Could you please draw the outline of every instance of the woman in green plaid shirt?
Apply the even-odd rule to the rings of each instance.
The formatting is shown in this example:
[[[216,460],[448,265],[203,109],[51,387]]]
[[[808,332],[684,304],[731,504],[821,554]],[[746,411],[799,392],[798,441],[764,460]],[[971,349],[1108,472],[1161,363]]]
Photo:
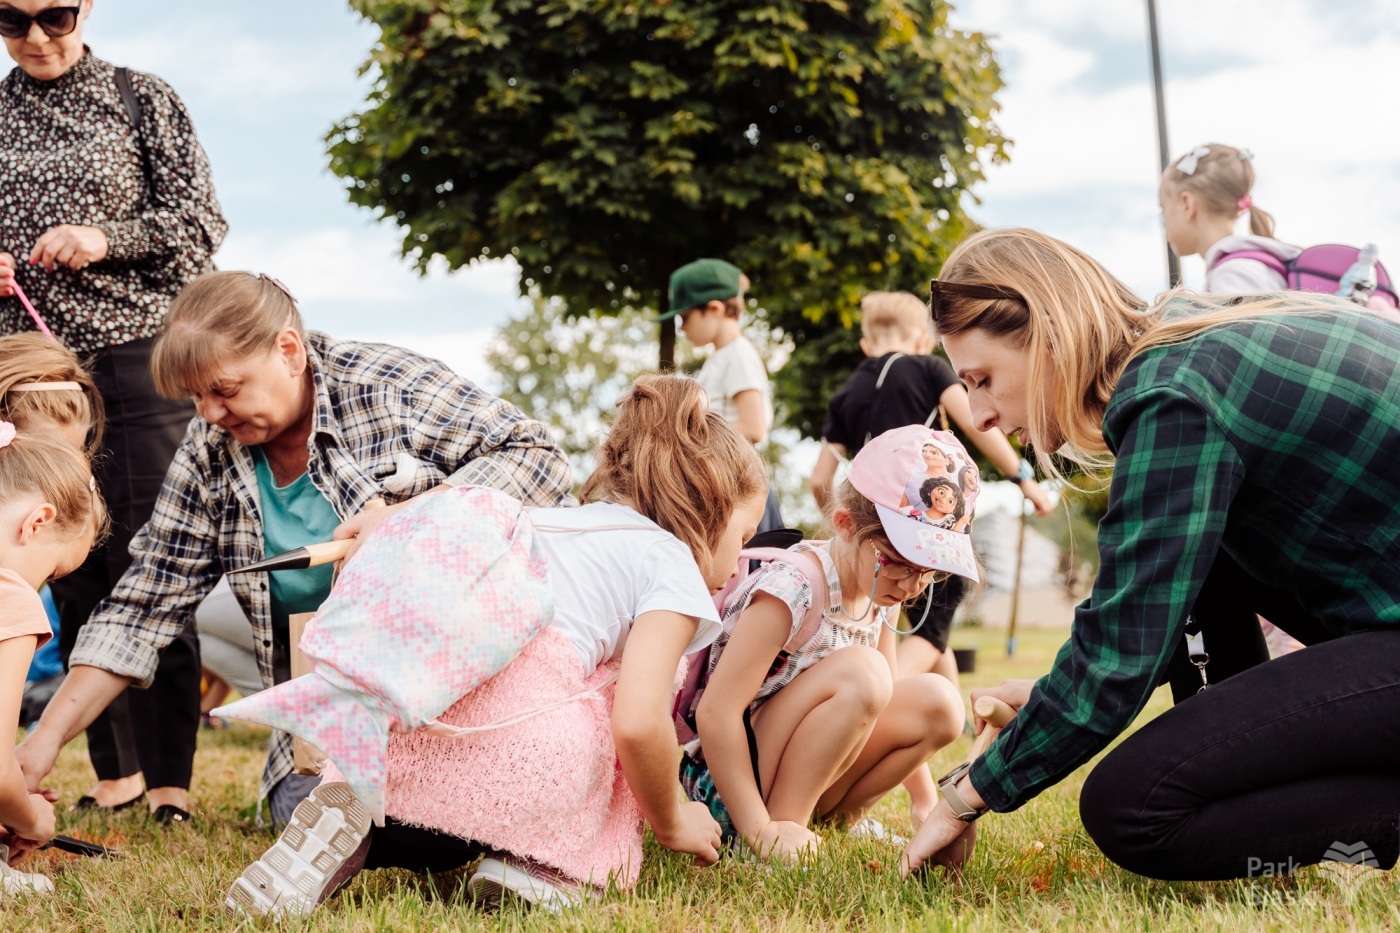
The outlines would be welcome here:
[[[1091,759],[1131,725],[1157,686],[1170,682],[1177,706],[1138,729],[1092,771],[1080,798],[1085,827],[1108,856],[1127,869],[1156,878],[1205,880],[1272,874],[1331,858],[1390,869],[1400,848],[1400,331],[1400,326],[1332,296],[1292,294],[1207,299],[1177,292],[1150,308],[1085,254],[1034,230],[1002,229],[977,234],[955,250],[932,289],[933,320],[955,369],[968,386],[978,429],[999,428],[1033,446],[1044,471],[1059,476],[1053,454],[1091,470],[1113,466],[1109,505],[1099,529],[1100,570],[1090,597],[1077,609],[1071,636],[1046,676],[985,691],[1017,706],[1019,713],[968,771],[950,776],[942,800],[905,851],[906,872],[930,862],[957,869],[971,850],[978,815],[1017,808]],[[1268,663],[1257,613],[1311,647]]]

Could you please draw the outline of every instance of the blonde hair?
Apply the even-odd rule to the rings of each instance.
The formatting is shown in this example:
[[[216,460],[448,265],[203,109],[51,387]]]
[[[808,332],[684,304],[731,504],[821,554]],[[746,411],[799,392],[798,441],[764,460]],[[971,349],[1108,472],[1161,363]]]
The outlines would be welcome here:
[[[1228,303],[1178,290],[1165,294],[1152,309],[1090,257],[1057,239],[1027,228],[986,229],[964,241],[951,255],[939,275],[940,281],[995,286],[1021,297],[989,299],[942,294],[935,326],[941,337],[979,329],[1027,350],[1027,428],[1036,442],[1036,460],[1046,473],[1064,480],[1064,475],[1051,455],[1056,453],[1092,472],[1111,466],[1113,461],[1102,435],[1102,418],[1124,369],[1132,358],[1151,349],[1182,343],[1219,326],[1249,322],[1280,313],[1312,314],[1345,311],[1361,313],[1357,305],[1331,296],[1295,294]],[[1190,300],[1196,313],[1163,317],[1160,310],[1176,299]]]
[[[26,332],[0,337],[0,420],[12,422],[21,431],[29,431],[35,417],[43,418],[62,426],[79,423],[87,428],[84,452],[92,456],[100,446],[105,420],[105,410],[101,396],[91,376],[74,353],[41,333]],[[74,382],[79,387],[70,389],[34,390],[21,388],[27,384],[58,383]]]
[[[283,331],[293,329],[305,342],[305,327],[294,299],[282,285],[269,276],[240,271],[221,271],[204,274],[183,289],[171,304],[164,327],[153,348],[151,366],[156,389],[167,398],[178,398],[206,391],[216,383],[226,362],[270,351]]]
[[[830,538],[837,535],[833,516],[836,508],[845,508],[851,515],[854,527],[853,541],[857,546],[870,541],[894,554],[900,553],[888,536],[874,503],[862,494],[846,479],[841,484],[825,509],[822,526],[819,532],[819,537]]]
[[[860,301],[862,335],[873,342],[882,343],[932,335],[927,303],[910,292],[875,291],[868,294]]]
[[[723,417],[708,411],[707,397],[697,382],[687,376],[643,375],[617,403],[617,415],[598,452],[596,466],[579,494],[582,502],[607,501],[628,503],[688,546],[701,569],[706,568],[736,507],[767,491],[767,477],[757,452]]]
[[[1255,180],[1251,152],[1216,143],[1210,143],[1175,161],[1163,171],[1162,184],[1172,191],[1188,191],[1194,194],[1208,213],[1233,219],[1247,210],[1250,216],[1250,232],[1257,236],[1274,238],[1275,225],[1273,216],[1244,199],[1250,196]],[[1201,148],[1207,151],[1196,159],[1194,170],[1190,173],[1183,172],[1179,166]]]
[[[89,460],[85,453],[56,438],[42,435],[19,434],[0,450],[0,502],[27,493],[38,493],[56,509],[55,526],[66,529],[94,528],[98,542],[105,536],[110,526],[109,516],[101,496],[96,490]]]

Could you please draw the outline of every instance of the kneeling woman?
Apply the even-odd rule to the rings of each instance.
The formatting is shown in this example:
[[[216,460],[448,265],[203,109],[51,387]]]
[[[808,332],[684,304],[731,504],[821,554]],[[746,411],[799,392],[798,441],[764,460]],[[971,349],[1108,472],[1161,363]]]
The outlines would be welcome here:
[[[420,731],[390,737],[383,782],[384,827],[370,829],[371,796],[361,801],[350,791],[362,759],[350,753],[343,762],[350,784],[331,766],[323,782],[297,809],[281,839],[232,885],[228,905],[257,914],[305,914],[364,868],[399,867],[428,873],[459,868],[486,854],[467,885],[474,898],[491,903],[510,895],[552,910],[574,904],[610,880],[626,889],[635,884],[641,864],[643,816],[663,846],[693,855],[699,864],[717,862],[721,829],[701,803],[680,803],[671,697],[682,656],[708,646],[721,629],[712,594],[732,575],[742,542],[753,535],[764,510],[768,483],[754,448],[719,416],[708,412],[703,389],[689,377],[653,376],[640,379],[623,402],[577,508],[533,510],[530,524],[552,588],[554,618],[496,675],[465,694],[439,718],[445,726],[483,730],[461,739]],[[489,592],[471,601],[477,611],[518,616]],[[392,639],[392,624],[403,624],[406,608],[368,638]],[[489,582],[506,572],[488,564],[471,570]],[[437,656],[423,661],[422,671],[454,669]],[[371,692],[367,678],[350,680]],[[602,703],[581,699],[600,692]]]
[[[1336,842],[1386,869],[1396,864],[1400,802],[1400,325],[1328,296],[1295,294],[1214,300],[1176,293],[1150,308],[1085,254],[1029,229],[979,233],[955,250],[933,286],[933,320],[955,369],[968,385],[977,428],[998,427],[1034,446],[1043,467],[1053,472],[1052,452],[1090,468],[1114,464],[1108,509],[1099,527],[1100,569],[1092,594],[1076,612],[1073,633],[1047,677],[986,691],[1020,708],[1017,716],[936,807],[906,851],[906,869],[933,860],[956,868],[971,849],[973,821],[986,810],[1012,811],[1086,762],[1130,725],[1159,684],[1170,682],[1177,705],[1137,731],[1093,770],[1081,794],[1081,816],[1090,834],[1112,861],[1155,879],[1208,880],[1248,876],[1266,864],[1296,866],[1320,862]],[[1256,613],[1312,647],[1269,662]]]

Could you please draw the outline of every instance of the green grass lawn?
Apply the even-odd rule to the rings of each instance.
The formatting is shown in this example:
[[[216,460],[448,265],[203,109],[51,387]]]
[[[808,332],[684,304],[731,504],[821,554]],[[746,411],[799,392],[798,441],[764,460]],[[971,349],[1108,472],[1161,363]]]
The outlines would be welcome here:
[[[1077,794],[1087,769],[1083,770],[1012,815],[991,815],[982,821],[977,851],[960,884],[934,876],[902,883],[897,871],[899,849],[826,831],[822,855],[806,870],[767,869],[730,859],[704,870],[648,841],[646,866],[634,893],[613,893],[562,920],[513,910],[492,916],[477,912],[466,898],[463,872],[430,877],[395,871],[366,873],[305,923],[283,923],[282,930],[443,930],[495,928],[694,930],[925,929],[935,930],[1071,929],[1137,930],[1400,928],[1400,872],[1345,875],[1307,868],[1291,879],[1202,884],[1153,882],[1125,873],[1108,862],[1084,834],[1077,815]],[[202,734],[193,790],[197,823],[164,831],[139,815],[64,817],[60,831],[121,847],[127,857],[108,861],[41,852],[32,863],[54,878],[58,892],[50,897],[0,901],[0,923],[5,931],[95,931],[273,929],[272,923],[237,920],[225,914],[222,900],[229,884],[273,839],[254,825],[253,809],[266,732],[236,727]],[[1016,659],[1004,658],[1004,635],[976,630],[956,633],[955,646],[979,644],[978,671],[964,678],[964,690],[1044,673],[1064,633],[1032,631],[1021,636]],[[91,773],[79,742],[66,750],[51,780],[69,803],[88,788]],[[908,832],[907,798],[897,790],[875,813],[893,830]],[[933,760],[935,774],[948,769],[967,753],[965,738]],[[1170,698],[1160,692],[1145,715],[1159,714]]]

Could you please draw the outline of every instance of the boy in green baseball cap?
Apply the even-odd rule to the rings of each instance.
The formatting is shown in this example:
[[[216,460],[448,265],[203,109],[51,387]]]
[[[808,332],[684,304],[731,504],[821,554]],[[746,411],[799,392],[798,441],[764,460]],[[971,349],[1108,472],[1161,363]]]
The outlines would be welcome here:
[[[719,259],[700,259],[678,268],[670,277],[669,310],[659,318],[662,322],[679,316],[681,333],[697,347],[713,345],[714,351],[695,376],[709,395],[711,409],[726,418],[751,442],[757,444],[766,439],[773,417],[768,376],[762,360],[753,344],[741,334],[740,318],[749,281],[735,265]]]

